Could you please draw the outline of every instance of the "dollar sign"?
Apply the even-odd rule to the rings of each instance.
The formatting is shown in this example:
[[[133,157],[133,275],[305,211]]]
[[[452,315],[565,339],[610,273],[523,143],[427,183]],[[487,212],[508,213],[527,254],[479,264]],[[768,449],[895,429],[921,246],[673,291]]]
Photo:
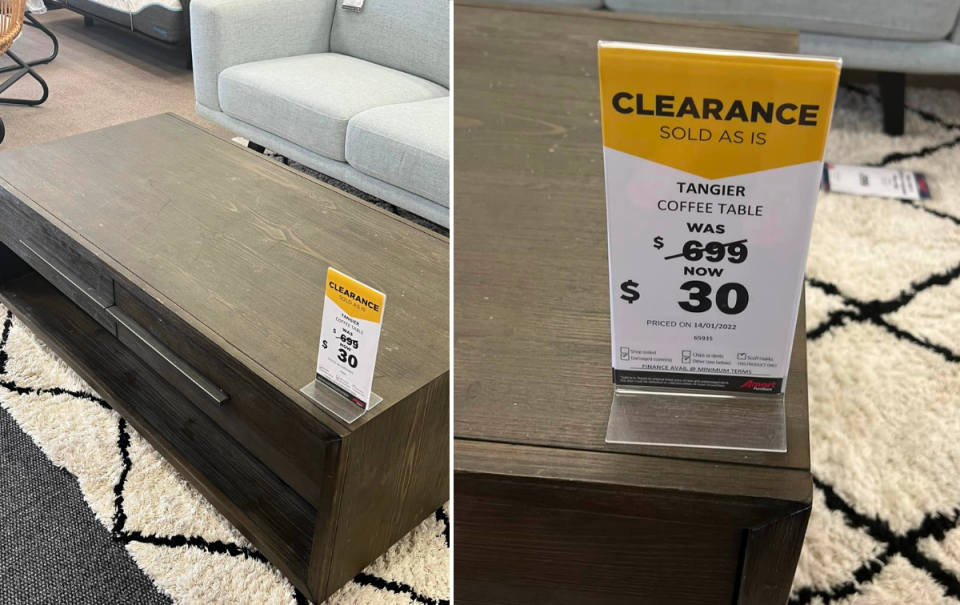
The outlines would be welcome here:
[[[324,340],[323,339],[322,344],[323,349],[327,349],[328,348],[328,344],[326,340]]]
[[[627,280],[621,284],[621,290],[625,293],[621,295],[621,299],[625,300],[630,304],[632,304],[640,298],[640,293],[636,290],[638,283],[632,280]]]
[[[663,238],[660,236],[658,236],[654,238],[654,245],[655,249],[659,250],[663,248],[664,246],[663,242]]]

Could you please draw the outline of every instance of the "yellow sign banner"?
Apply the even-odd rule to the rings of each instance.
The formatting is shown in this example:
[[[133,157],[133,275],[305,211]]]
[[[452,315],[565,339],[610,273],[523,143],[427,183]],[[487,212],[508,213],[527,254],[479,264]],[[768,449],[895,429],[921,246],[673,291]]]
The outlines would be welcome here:
[[[381,320],[385,298],[384,294],[330,267],[327,274],[327,283],[326,296],[333,302],[345,313],[351,317],[379,324]]]
[[[839,62],[833,59],[757,53],[727,53],[720,51],[600,42],[599,55],[603,146],[711,180],[822,160],[840,71]]]

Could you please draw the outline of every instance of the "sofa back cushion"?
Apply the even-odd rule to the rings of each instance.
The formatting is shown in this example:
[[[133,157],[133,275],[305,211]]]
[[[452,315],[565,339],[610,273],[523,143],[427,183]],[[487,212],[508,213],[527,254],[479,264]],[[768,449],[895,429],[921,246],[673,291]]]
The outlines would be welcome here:
[[[815,0],[606,0],[606,5],[611,11],[630,12],[697,20],[725,22],[741,25],[793,29],[803,32],[883,39],[929,41],[944,40],[954,29],[960,9],[960,0],[859,0],[855,1]]]
[[[338,2],[330,39],[330,52],[348,55],[412,74],[449,88],[449,36],[450,0],[365,0],[362,12],[354,12],[341,9]]]

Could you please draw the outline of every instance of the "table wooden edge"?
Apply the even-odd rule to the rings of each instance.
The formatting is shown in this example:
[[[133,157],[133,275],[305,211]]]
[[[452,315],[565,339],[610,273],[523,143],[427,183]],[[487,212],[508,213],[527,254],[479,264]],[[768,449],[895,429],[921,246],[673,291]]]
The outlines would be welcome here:
[[[787,37],[793,38],[793,53],[799,52],[799,31],[794,29],[751,26],[744,26],[704,20],[657,16],[633,13],[614,12],[580,8],[571,8],[517,4],[502,2],[489,2],[474,0],[453,0],[454,9],[463,8],[519,12],[572,17],[584,19],[593,19],[642,23],[653,25],[670,26],[716,30],[727,30],[741,33]]]
[[[608,452],[587,451],[462,439],[454,439],[454,465],[455,489],[471,483],[484,486],[484,491],[496,486],[518,488],[518,505],[523,498],[519,492],[577,490],[584,493],[607,494],[611,499],[605,503],[594,498],[558,498],[538,503],[542,507],[579,507],[599,513],[637,517],[635,504],[649,496],[683,498],[745,527],[759,527],[785,515],[810,506],[813,493],[812,474],[806,470],[711,462],[678,458],[667,458]],[[690,522],[683,511],[666,509],[659,511],[672,520]],[[730,517],[733,503],[745,508]]]

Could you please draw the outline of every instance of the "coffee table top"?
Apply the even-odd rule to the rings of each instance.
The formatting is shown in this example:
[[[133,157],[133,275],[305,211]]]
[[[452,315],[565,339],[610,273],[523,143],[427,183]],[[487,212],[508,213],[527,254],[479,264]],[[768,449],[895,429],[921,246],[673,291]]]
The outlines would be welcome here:
[[[315,377],[327,267],[331,266],[388,294],[373,389],[385,400],[354,425],[345,426],[330,415],[325,420],[344,435],[448,370],[449,247],[447,239],[249,150],[219,138],[185,119],[167,114],[0,154],[0,185],[52,221],[71,236],[212,339],[228,353],[317,416],[321,412],[298,391]]]
[[[605,436],[612,395],[605,197],[597,61],[597,40],[668,44],[788,53],[797,51],[797,34],[784,31],[692,23],[595,12],[457,3],[455,25],[455,294],[455,436],[459,441],[489,442],[751,464],[809,470],[805,347],[802,311],[793,358],[786,405],[788,448],[786,454],[606,444]]]

